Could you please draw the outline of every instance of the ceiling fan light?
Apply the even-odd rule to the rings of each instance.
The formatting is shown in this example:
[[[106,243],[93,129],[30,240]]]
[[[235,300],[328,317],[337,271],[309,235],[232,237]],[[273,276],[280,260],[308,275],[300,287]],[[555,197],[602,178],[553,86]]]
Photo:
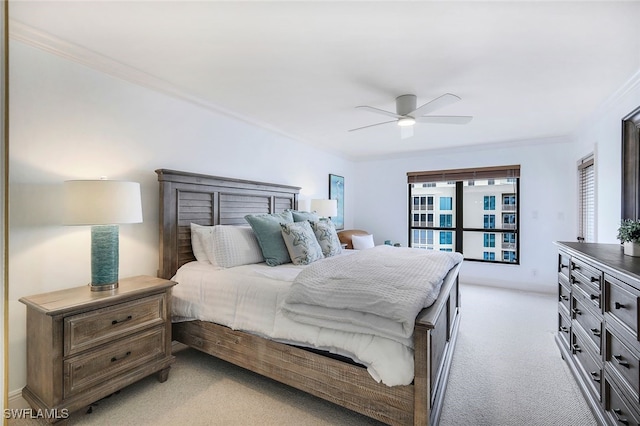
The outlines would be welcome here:
[[[403,117],[399,119],[398,118],[397,124],[402,127],[406,127],[414,125],[416,121],[415,120],[413,117]]]

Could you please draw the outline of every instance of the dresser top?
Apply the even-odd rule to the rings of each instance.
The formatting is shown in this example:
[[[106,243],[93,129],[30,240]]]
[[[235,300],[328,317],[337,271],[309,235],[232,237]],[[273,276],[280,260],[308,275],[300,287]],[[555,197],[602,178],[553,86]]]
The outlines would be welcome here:
[[[640,280],[640,257],[635,257],[624,255],[622,244],[577,243],[579,242],[556,242],[559,247],[574,253],[588,258],[601,267],[606,267]]]
[[[94,309],[133,299],[157,292],[162,292],[176,284],[175,282],[150,276],[136,276],[119,280],[119,284],[117,289],[106,291],[92,291],[88,285],[39,294],[20,298],[19,301],[31,308],[52,316],[83,310]]]

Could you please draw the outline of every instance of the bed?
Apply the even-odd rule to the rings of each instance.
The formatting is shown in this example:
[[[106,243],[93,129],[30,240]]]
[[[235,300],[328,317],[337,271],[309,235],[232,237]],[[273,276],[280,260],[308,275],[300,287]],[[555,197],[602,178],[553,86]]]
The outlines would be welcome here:
[[[414,349],[413,383],[406,385],[388,386],[373,379],[364,366],[329,354],[271,340],[257,335],[236,330],[211,322],[197,320],[174,322],[172,331],[174,340],[265,376],[385,423],[395,425],[437,425],[440,414],[460,320],[460,299],[457,272],[459,265],[443,283],[436,301],[428,308],[422,310],[416,318],[412,337]],[[160,192],[160,277],[171,279],[180,267],[195,260],[192,249],[190,224],[211,225],[243,225],[245,214],[273,213],[297,208],[299,188],[291,186],[218,177],[163,169],[157,172]],[[349,238],[349,231],[340,233],[342,243]]]

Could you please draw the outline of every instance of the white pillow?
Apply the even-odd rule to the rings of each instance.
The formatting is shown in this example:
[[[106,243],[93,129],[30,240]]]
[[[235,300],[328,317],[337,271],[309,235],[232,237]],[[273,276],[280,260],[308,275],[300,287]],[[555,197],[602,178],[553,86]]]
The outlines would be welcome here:
[[[191,230],[191,244],[193,253],[197,261],[211,263],[209,259],[213,257],[210,253],[212,249],[212,236],[213,226],[204,226],[192,223],[190,224]]]
[[[212,264],[226,268],[242,265],[260,263],[265,261],[257,239],[251,227],[247,226],[221,225],[214,225],[212,232],[212,255],[209,259]]]
[[[352,245],[355,250],[361,250],[371,248],[373,248],[375,244],[374,245],[373,234],[369,234],[365,235],[352,235]]]

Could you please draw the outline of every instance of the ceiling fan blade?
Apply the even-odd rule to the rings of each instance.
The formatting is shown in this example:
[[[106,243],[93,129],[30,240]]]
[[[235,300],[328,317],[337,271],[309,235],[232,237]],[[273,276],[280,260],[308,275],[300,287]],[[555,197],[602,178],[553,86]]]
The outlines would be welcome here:
[[[445,124],[466,124],[472,121],[473,117],[471,116],[420,116],[415,118],[415,120],[420,123]]]
[[[402,126],[401,128],[400,126],[401,134],[401,139],[405,139],[410,138],[414,135],[414,126]]]
[[[413,117],[421,116],[461,100],[461,98],[455,95],[447,93],[436,98],[429,102],[424,104],[417,108],[413,111],[408,114]]]
[[[358,106],[355,108],[365,110],[376,113],[396,118],[400,118],[403,117],[395,113],[384,110],[369,106]]]
[[[397,121],[395,120],[391,120],[393,121],[388,121],[374,124],[361,127],[348,130],[351,131],[349,132],[365,129],[371,127],[377,126],[390,123],[394,123]]]

